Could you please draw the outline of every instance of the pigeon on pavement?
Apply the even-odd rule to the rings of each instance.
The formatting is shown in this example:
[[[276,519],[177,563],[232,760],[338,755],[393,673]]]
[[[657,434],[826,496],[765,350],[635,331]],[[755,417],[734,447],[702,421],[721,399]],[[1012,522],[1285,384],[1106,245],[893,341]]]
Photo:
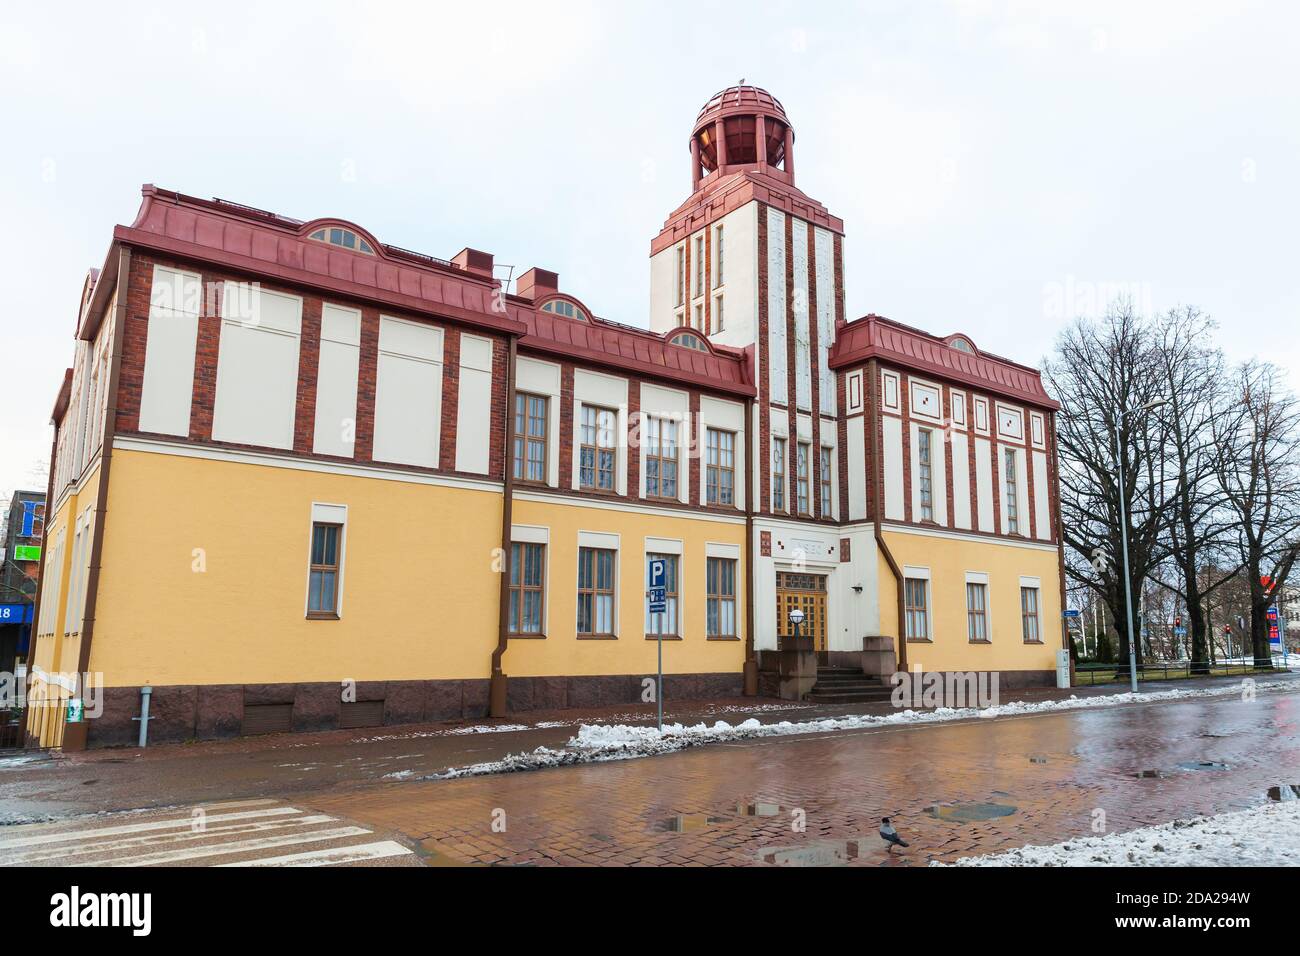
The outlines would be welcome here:
[[[887,852],[891,852],[895,845],[906,848],[910,845],[900,838],[897,832],[890,822],[890,818],[884,817],[879,832],[881,837],[887,844]]]

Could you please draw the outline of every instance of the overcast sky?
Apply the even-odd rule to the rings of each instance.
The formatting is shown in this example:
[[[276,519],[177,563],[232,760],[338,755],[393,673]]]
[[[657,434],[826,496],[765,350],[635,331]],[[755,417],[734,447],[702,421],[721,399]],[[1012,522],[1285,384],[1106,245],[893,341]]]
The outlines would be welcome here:
[[[607,319],[647,324],[650,240],[689,192],[687,141],[695,114],[713,92],[744,78],[781,98],[796,128],[798,185],[845,221],[847,306],[852,317],[873,311],[942,335],[961,329],[981,347],[1033,364],[1046,355],[1066,314],[1099,310],[1114,291],[1128,291],[1145,311],[1193,303],[1214,316],[1232,358],[1260,354],[1284,366],[1300,386],[1300,131],[1300,14],[1294,4],[1109,2],[643,3],[301,4],[262,3],[7,5],[0,11],[0,94],[3,106],[0,351],[6,412],[0,418],[0,489],[31,485],[33,463],[49,456],[49,411],[74,347],[71,338],[84,271],[103,262],[113,225],[133,220],[143,182],[238,201],[302,219],[334,215],[355,221],[387,242],[445,258],[470,245],[521,271],[535,264],[559,272],[562,286]]]

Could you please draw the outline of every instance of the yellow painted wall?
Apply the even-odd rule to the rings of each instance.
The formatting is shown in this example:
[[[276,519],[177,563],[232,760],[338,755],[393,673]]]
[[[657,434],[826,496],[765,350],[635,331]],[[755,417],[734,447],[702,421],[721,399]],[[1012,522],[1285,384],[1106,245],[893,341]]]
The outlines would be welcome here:
[[[500,543],[501,493],[118,449],[114,451],[91,670],[104,672],[106,686],[451,678],[487,678],[496,641],[499,578],[491,566]],[[348,505],[341,621],[305,620],[312,502]],[[201,549],[206,570],[195,571],[195,549]]]
[[[1057,551],[1008,544],[884,531],[884,536],[899,566],[929,567],[931,576],[932,643],[907,643],[908,665],[930,671],[1055,670],[1055,652],[1061,648],[1061,610]],[[973,644],[968,641],[965,575],[967,571],[988,573],[990,644]],[[1043,644],[1025,644],[1022,638],[1019,579],[1022,575],[1040,578],[1040,633]],[[882,619],[895,620],[895,594],[887,565],[882,567],[881,582]]]
[[[654,674],[656,670],[657,641],[645,639],[645,542],[646,536],[682,540],[680,579],[682,641],[663,641],[664,673],[710,673],[742,671],[744,658],[745,590],[744,524],[729,523],[515,499],[513,524],[549,527],[546,639],[512,639],[504,661],[505,672],[511,676]],[[581,640],[576,637],[576,600],[579,531],[620,534],[617,604],[618,636],[616,640]],[[737,641],[706,640],[706,543],[734,544],[741,550],[737,568]]]

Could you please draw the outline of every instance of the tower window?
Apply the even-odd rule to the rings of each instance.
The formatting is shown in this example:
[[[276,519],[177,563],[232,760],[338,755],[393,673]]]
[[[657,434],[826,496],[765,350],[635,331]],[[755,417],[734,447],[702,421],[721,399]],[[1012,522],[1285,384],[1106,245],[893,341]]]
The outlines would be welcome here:
[[[720,286],[724,284],[724,252],[723,225],[719,224],[715,228],[713,257],[715,266],[715,285]]]
[[[695,297],[703,294],[704,284],[704,238],[702,235],[695,238],[695,285],[693,293]]]
[[[724,324],[724,310],[723,295],[719,294],[714,298],[714,310],[711,324],[712,328],[712,332],[719,332],[723,330]]]
[[[684,245],[679,245],[676,249],[676,304],[679,308],[683,305],[684,299],[685,261],[685,249]]]

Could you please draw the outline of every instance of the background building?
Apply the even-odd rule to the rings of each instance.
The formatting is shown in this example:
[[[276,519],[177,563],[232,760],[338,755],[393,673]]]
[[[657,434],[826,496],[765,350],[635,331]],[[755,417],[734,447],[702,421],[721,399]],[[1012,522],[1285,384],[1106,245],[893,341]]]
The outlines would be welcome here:
[[[45,694],[66,695],[70,674],[103,674],[104,715],[63,729],[54,707],[28,727],[33,741],[76,747],[134,740],[141,686],[151,686],[153,740],[414,721],[641,700],[662,636],[668,697],[817,692],[817,664],[843,666],[869,683],[905,663],[931,670],[998,672],[1013,683],[1048,682],[1061,638],[1061,566],[1056,526],[1054,405],[1033,369],[982,352],[963,334],[940,338],[874,315],[848,322],[843,309],[843,224],[794,185],[794,129],[777,100],[758,88],[737,86],[710,99],[689,137],[692,192],[651,243],[650,331],[600,319],[549,270],[528,269],[506,295],[488,253],[466,248],[448,261],[385,245],[359,225],[330,218],[308,221],[147,186],[135,223],[117,227],[103,269],[88,275],[76,328],[77,354],[55,402],[56,446],[33,671]],[[668,563],[667,611],[645,613],[650,560]],[[799,644],[790,632],[790,609],[807,614]]]
[[[0,672],[13,673],[27,655],[39,575],[45,508],[45,492],[18,490],[10,497],[4,524],[4,533],[0,536],[4,549],[3,567],[0,571]]]

